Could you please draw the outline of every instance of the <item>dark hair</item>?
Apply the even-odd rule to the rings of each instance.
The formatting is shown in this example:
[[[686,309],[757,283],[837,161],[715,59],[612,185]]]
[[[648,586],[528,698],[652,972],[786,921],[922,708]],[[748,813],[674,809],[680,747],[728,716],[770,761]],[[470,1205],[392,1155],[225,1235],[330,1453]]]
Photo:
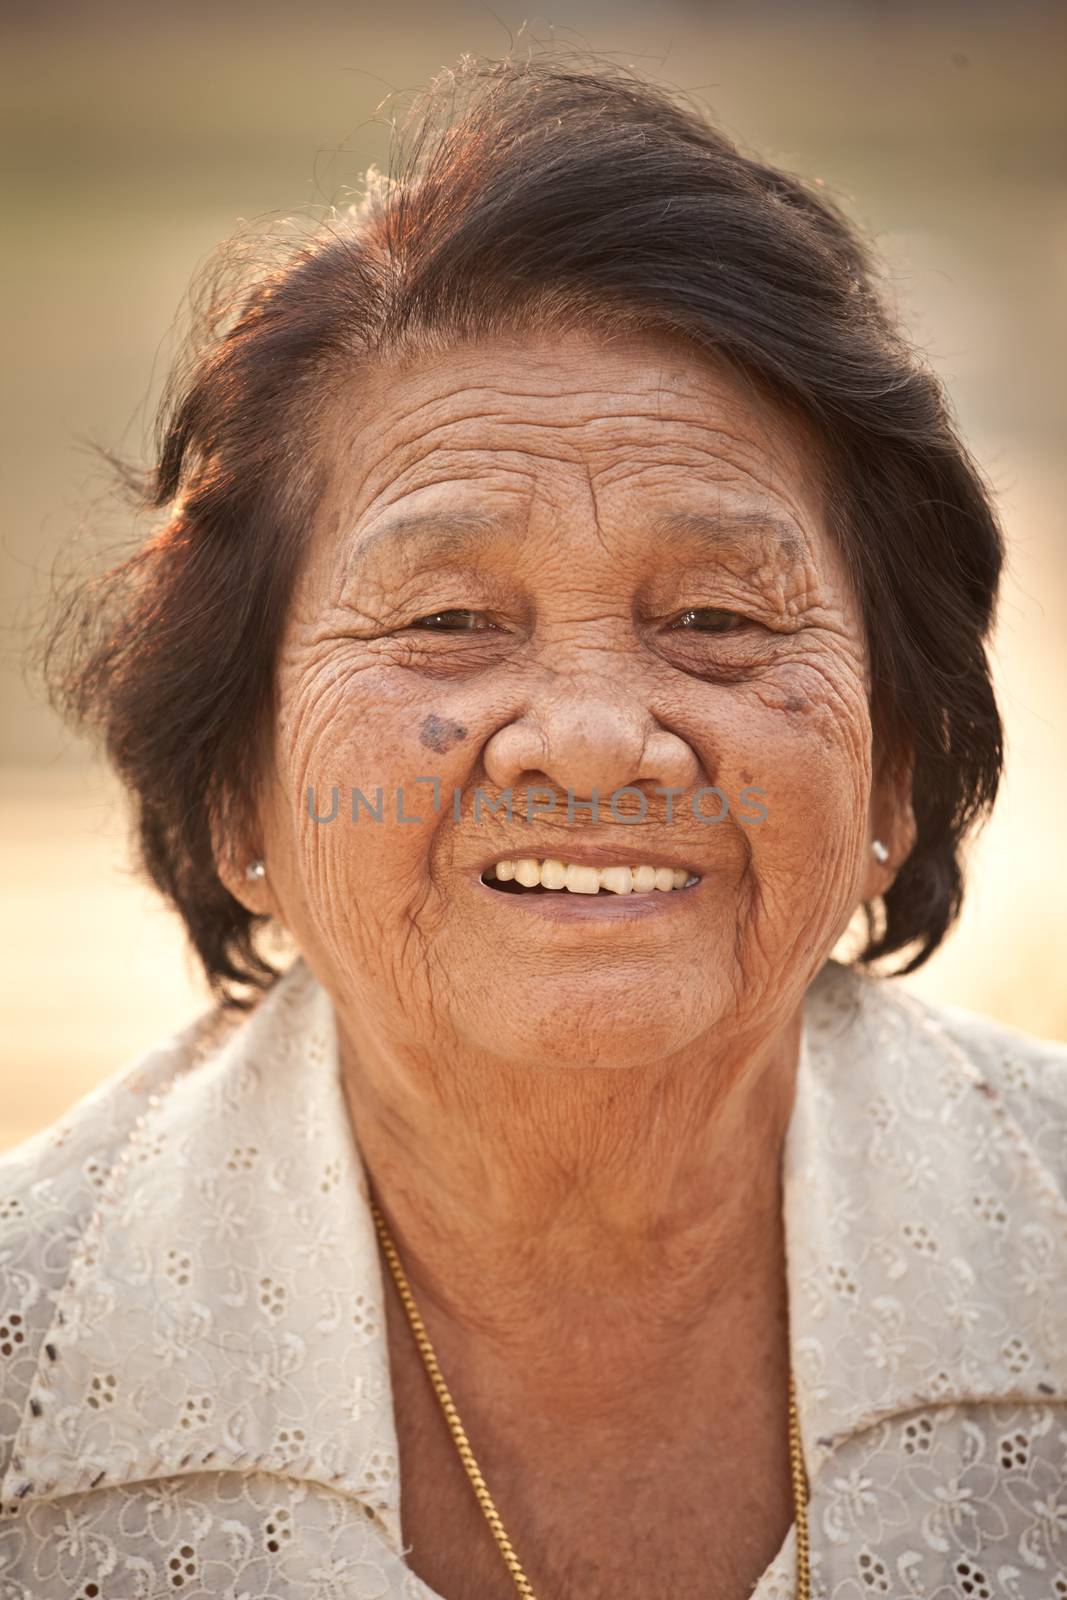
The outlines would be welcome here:
[[[830,491],[831,518],[866,620],[874,736],[895,762],[913,761],[914,847],[880,904],[868,907],[863,963],[914,947],[901,972],[915,970],[935,949],[961,909],[963,837],[993,806],[1003,762],[1002,730],[985,651],[1005,551],[989,492],[958,435],[940,382],[902,335],[880,294],[866,244],[821,189],[746,154],[681,97],[614,65],[551,50],[525,61],[462,57],[416,104],[389,177],[370,167],[362,201],[308,229],[250,282],[230,282],[237,253],[223,246],[209,266],[199,314],[201,341],[171,373],[157,419],[157,463],[143,471],[117,464],[143,510],[167,509],[165,523],[132,554],[80,589],[49,626],[40,660],[51,701],[70,721],[96,733],[134,800],[139,865],[180,914],[215,995],[228,1007],[251,1004],[232,985],[264,989],[280,975],[254,941],[260,922],[227,891],[216,872],[213,827],[241,830],[250,820],[257,776],[271,756],[275,652],[313,511],[326,483],[323,441],[331,400],[367,357],[402,358],[478,336],[576,326],[598,331],[659,330],[727,362],[811,426]]]

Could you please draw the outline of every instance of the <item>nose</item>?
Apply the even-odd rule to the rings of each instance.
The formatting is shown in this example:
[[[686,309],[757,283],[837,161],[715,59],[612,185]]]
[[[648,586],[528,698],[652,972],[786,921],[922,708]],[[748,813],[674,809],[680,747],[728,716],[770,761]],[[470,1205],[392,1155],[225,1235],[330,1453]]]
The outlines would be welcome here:
[[[529,704],[521,717],[494,733],[482,754],[489,780],[503,790],[545,785],[587,800],[595,793],[604,801],[616,789],[644,784],[650,792],[657,786],[685,789],[694,787],[699,773],[697,757],[686,740],[660,725],[639,699],[605,678],[584,673],[563,681],[556,679],[545,694]]]

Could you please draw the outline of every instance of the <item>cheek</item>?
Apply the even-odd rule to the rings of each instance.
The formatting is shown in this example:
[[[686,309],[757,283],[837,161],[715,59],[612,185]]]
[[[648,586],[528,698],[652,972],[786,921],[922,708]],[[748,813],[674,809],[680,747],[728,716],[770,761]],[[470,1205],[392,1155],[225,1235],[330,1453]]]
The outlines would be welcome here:
[[[377,919],[408,907],[425,891],[434,842],[448,833],[454,789],[465,787],[476,742],[464,719],[443,704],[442,686],[384,666],[333,662],[308,665],[285,703],[280,748],[285,751],[295,850],[310,900],[325,890],[350,904],[356,894]],[[308,792],[313,792],[316,817],[311,816]]]
[[[864,682],[854,674],[836,675],[806,664],[781,673],[774,682],[746,687],[730,714],[721,721],[719,770],[723,772],[722,788],[757,789],[766,819],[744,828],[755,861],[762,875],[778,873],[790,879],[850,876],[861,853],[871,786],[871,734]]]

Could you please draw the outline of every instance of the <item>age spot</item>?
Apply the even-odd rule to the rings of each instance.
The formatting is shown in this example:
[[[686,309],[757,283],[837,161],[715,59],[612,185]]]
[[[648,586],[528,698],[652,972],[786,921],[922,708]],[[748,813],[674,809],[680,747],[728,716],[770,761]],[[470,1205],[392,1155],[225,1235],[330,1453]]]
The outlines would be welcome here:
[[[422,744],[436,753],[444,754],[467,736],[467,729],[456,722],[431,713],[424,720],[421,726],[419,737]]]

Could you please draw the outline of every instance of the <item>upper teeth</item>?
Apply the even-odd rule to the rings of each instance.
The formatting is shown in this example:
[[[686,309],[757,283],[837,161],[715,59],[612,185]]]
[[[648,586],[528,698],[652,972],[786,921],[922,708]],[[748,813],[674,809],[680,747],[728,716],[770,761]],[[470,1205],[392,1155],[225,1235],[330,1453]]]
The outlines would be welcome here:
[[[658,867],[650,865],[613,865],[600,868],[557,859],[519,858],[498,861],[491,870],[499,881],[515,880],[525,887],[541,886],[551,890],[564,890],[574,893],[595,894],[601,889],[620,894],[681,889],[700,880],[682,868]]]

